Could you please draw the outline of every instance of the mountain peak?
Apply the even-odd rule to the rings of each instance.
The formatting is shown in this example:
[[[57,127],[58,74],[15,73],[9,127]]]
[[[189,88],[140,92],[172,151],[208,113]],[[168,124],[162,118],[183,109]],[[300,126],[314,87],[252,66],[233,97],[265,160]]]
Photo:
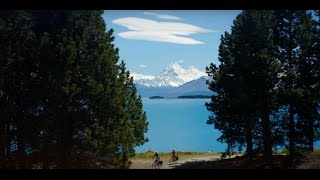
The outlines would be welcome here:
[[[154,77],[155,76],[146,76],[141,74],[134,76],[134,79],[136,83],[142,85],[150,87],[176,87],[191,81],[199,78],[203,76],[206,76],[206,73],[201,71],[196,68],[192,66],[187,69],[187,70],[180,66],[180,63],[183,61],[179,61],[170,64],[158,75]],[[137,73],[132,73],[135,74]]]
[[[174,63],[170,63],[166,68],[166,70],[175,69],[183,69],[180,65],[179,63],[181,62],[172,62]]]
[[[180,66],[179,62],[175,62],[170,64],[159,74],[158,78],[160,76],[166,75],[175,76],[180,76],[181,74],[185,74],[186,72],[186,70],[182,67]]]

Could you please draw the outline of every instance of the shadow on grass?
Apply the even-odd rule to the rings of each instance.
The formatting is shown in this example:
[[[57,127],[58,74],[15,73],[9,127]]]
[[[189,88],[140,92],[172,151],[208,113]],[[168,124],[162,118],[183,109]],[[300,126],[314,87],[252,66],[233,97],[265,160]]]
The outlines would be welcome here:
[[[276,169],[287,169],[296,168],[301,162],[301,158],[298,157],[291,160],[288,156],[282,155],[273,155],[272,160],[273,158],[273,162],[272,165],[268,165],[264,160],[262,156],[260,155],[261,156],[256,156],[251,158],[251,161],[248,157],[244,156],[237,156],[233,158],[227,159],[207,161],[191,161],[176,165],[173,169],[271,169],[269,168]]]

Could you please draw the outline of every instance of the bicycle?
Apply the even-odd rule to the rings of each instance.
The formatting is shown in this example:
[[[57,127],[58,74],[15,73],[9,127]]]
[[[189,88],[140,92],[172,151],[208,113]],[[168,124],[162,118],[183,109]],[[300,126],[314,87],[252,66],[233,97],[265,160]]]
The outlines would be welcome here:
[[[163,161],[159,161],[161,160],[157,161],[154,161],[152,164],[152,169],[158,169],[162,168]]]
[[[175,157],[171,157],[169,161],[169,165],[176,164],[179,158],[177,157],[179,156],[173,156]]]

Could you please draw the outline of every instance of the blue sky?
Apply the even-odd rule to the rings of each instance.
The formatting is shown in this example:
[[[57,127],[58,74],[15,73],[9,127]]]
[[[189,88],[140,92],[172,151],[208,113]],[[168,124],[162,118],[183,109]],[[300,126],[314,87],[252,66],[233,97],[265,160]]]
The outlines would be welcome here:
[[[212,62],[218,64],[218,50],[221,35],[226,31],[230,31],[233,21],[241,11],[239,10],[148,10],[106,10],[103,15],[108,31],[111,27],[114,31],[115,41],[115,46],[119,48],[121,59],[125,61],[128,70],[132,72],[150,75],[156,75],[172,62],[181,61],[180,65],[185,68],[193,66],[203,71]]]

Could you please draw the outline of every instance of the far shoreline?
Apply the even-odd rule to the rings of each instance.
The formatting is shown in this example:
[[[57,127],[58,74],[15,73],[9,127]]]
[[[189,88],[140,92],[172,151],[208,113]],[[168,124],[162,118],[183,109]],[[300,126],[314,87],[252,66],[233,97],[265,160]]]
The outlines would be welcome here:
[[[166,98],[168,97],[160,98],[156,98],[142,97],[142,99],[158,100],[185,100],[194,99],[199,100],[204,99],[209,100],[212,98]]]

